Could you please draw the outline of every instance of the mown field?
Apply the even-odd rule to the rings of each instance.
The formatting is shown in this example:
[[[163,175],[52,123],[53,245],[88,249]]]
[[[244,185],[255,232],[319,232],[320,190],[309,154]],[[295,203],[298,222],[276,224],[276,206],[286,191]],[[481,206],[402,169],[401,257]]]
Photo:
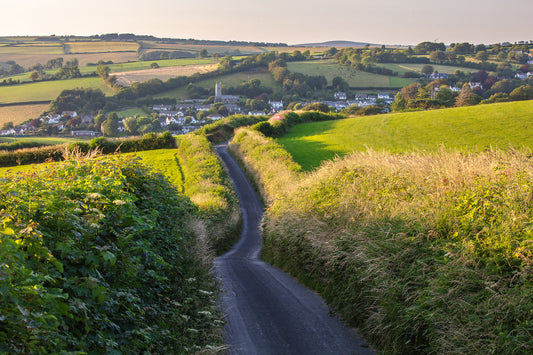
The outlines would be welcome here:
[[[86,88],[96,88],[101,90],[107,95],[113,95],[115,92],[106,85],[100,77],[90,77],[88,78],[82,78],[63,80],[49,81],[23,84],[12,86],[6,86],[0,87],[0,104],[6,104],[22,102],[46,101],[50,101],[54,99],[64,90],[77,88],[81,87]]]
[[[39,104],[37,105],[28,105],[6,106],[0,106],[0,128],[5,124],[3,123],[11,122],[15,125],[20,124],[28,120],[28,119],[37,118],[46,110],[50,107],[46,104]],[[0,142],[2,139],[0,137]]]
[[[331,60],[320,60],[322,61],[299,62],[291,62],[287,63],[287,69],[291,72],[301,73],[307,75],[321,75],[325,76],[331,86],[333,78],[337,76],[341,77],[348,82],[351,87],[375,87],[394,88],[406,86],[412,82],[412,80],[403,78],[384,76],[357,70],[349,67],[337,64]]]
[[[345,155],[353,151],[364,151],[369,148],[379,151],[387,151],[393,153],[400,153],[408,151],[437,151],[443,147],[463,151],[481,151],[492,148],[506,149],[510,147],[533,149],[533,101],[522,101],[442,110],[355,117],[337,121],[317,122],[304,124],[293,127],[289,133],[278,140],[291,154],[298,163],[308,170],[318,167],[323,161],[331,159],[338,155]]]
[[[130,71],[112,73],[117,77],[117,83],[123,86],[129,86],[134,82],[143,82],[153,78],[156,78],[164,81],[172,77],[185,76],[190,76],[197,73],[201,74],[214,71],[218,68],[218,64],[204,64],[200,65],[189,65],[149,69]]]

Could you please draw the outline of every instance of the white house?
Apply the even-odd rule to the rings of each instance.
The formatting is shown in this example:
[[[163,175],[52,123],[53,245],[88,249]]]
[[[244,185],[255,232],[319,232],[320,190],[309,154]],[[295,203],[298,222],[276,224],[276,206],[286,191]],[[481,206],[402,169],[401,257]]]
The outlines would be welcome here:
[[[47,119],[47,123],[50,124],[58,124],[60,122],[61,116],[62,115],[56,114],[51,114],[46,117]]]
[[[224,116],[219,114],[211,114],[207,116],[206,117],[206,118],[212,121],[214,121],[219,120],[224,118]]]
[[[282,110],[283,108],[283,102],[281,101],[270,101],[269,99],[269,104],[272,108],[274,110]]]
[[[347,98],[347,94],[344,92],[335,92],[334,94],[334,98],[337,100],[346,100]]]
[[[266,114],[262,111],[250,111],[249,110],[248,115],[253,116],[259,116],[264,115]]]

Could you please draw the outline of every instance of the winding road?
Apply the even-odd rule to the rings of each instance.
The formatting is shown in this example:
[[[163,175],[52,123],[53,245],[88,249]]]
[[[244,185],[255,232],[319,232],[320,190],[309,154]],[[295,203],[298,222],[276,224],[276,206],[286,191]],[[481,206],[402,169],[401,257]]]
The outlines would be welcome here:
[[[337,317],[333,316],[325,302],[314,292],[301,285],[286,273],[260,260],[261,242],[260,224],[263,213],[262,203],[253,187],[240,167],[227,150],[227,144],[215,146],[218,154],[226,166],[235,185],[240,203],[243,219],[243,227],[240,239],[228,253],[215,259],[216,273],[221,280],[223,289],[222,305],[226,314],[225,342],[230,345],[230,354],[375,354],[365,341],[357,335],[354,329],[345,326]]]

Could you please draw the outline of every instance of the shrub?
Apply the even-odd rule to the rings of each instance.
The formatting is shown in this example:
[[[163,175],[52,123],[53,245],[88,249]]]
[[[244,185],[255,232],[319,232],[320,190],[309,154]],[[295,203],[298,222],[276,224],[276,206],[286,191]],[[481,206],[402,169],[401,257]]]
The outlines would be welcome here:
[[[0,255],[2,259],[0,285],[3,294],[0,300],[0,353],[46,353],[87,352],[92,353],[195,352],[216,340],[209,336],[213,327],[218,327],[213,287],[205,270],[198,264],[194,250],[190,248],[194,240],[186,227],[196,210],[188,199],[179,195],[167,180],[138,163],[134,158],[102,157],[96,159],[74,160],[52,165],[42,171],[10,176],[0,180]]]

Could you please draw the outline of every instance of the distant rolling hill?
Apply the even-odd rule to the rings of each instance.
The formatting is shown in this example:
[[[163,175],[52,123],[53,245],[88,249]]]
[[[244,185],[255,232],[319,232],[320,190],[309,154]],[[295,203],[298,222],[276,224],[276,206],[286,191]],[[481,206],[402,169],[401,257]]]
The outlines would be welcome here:
[[[318,43],[314,43],[296,44],[291,46],[302,47],[363,47],[368,44],[371,46],[376,46],[379,44],[374,44],[361,42],[345,41],[338,40],[336,41],[330,41]]]

